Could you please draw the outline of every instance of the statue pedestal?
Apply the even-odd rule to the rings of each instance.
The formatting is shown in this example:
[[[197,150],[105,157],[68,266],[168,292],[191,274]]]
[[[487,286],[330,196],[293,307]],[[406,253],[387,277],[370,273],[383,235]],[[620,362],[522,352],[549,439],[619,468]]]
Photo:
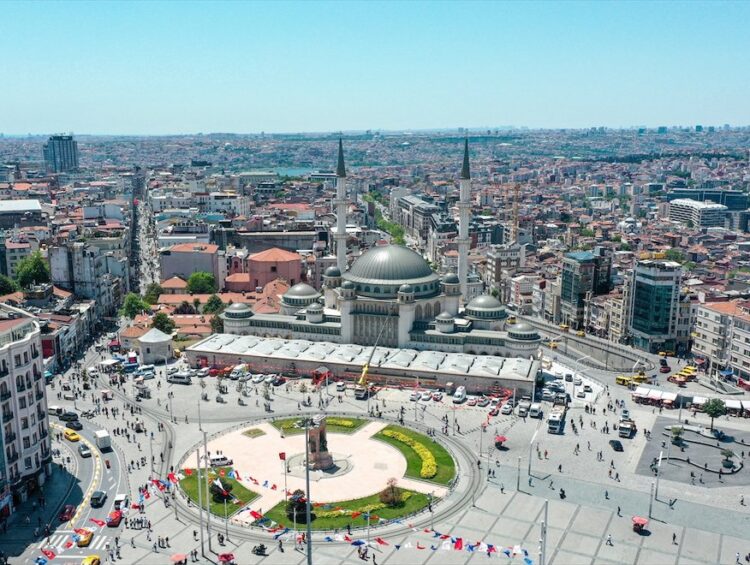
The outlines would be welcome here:
[[[334,461],[332,455],[328,452],[326,428],[326,421],[324,415],[318,415],[313,420],[313,424],[308,431],[308,439],[309,459],[310,465],[313,470],[326,470],[334,467]]]

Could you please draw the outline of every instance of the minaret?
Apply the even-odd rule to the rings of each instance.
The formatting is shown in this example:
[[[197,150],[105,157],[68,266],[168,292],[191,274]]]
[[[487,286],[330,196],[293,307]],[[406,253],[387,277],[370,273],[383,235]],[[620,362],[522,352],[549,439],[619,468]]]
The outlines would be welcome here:
[[[460,291],[465,301],[467,294],[468,260],[468,256],[470,245],[469,230],[469,226],[471,206],[470,197],[471,187],[469,157],[468,142],[468,137],[465,142],[463,161],[460,177],[459,185],[460,189],[460,196],[458,204],[459,212],[459,223],[457,244],[458,248],[458,275],[460,283]]]
[[[337,266],[342,274],[347,268],[346,231],[346,213],[347,209],[346,192],[346,173],[344,161],[343,146],[342,140],[340,137],[338,152],[338,160],[336,173],[337,177],[336,186],[336,197],[334,201],[337,221],[334,237],[336,250]]]

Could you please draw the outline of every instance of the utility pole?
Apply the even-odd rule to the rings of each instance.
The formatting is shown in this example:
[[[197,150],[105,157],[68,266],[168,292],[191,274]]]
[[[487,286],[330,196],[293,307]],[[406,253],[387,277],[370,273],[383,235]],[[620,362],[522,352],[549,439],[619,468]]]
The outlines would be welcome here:
[[[540,548],[540,565],[545,565],[546,561],[546,544],[547,538],[548,516],[548,508],[549,500],[545,498],[544,509],[544,519],[541,525]]]
[[[307,565],[313,565],[312,556],[311,520],[311,510],[310,489],[309,458],[309,431],[310,419],[306,417],[305,422],[305,469],[306,491],[306,521],[307,543]]]
[[[200,447],[196,452],[196,460],[197,466],[196,466],[198,490],[199,519],[199,525],[201,549],[201,553],[204,558],[206,557],[205,553],[203,523],[203,514],[202,487],[200,465]]]

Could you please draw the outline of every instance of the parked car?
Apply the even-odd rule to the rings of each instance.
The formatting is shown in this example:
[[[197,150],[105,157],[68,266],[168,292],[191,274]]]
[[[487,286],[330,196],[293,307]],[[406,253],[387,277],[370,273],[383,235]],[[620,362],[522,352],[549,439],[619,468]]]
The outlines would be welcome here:
[[[500,411],[498,407],[499,406],[495,406],[490,410],[489,415],[494,417],[498,415]]]
[[[273,387],[274,386],[279,386],[285,383],[286,382],[286,378],[280,375],[276,375],[272,382]]]
[[[577,390],[575,397],[585,399],[586,397],[586,392],[582,389]]]
[[[472,397],[468,399],[467,404],[469,406],[476,406],[477,404],[477,398],[473,397]]]
[[[90,499],[90,505],[94,508],[98,508],[103,506],[107,498],[107,494],[103,491],[95,491],[92,495]]]
[[[418,391],[414,391],[410,394],[409,399],[410,401],[415,402],[419,400],[421,396],[421,393]]]
[[[509,402],[505,404],[504,404],[500,412],[504,415],[508,415],[512,414],[513,410],[513,405]]]
[[[614,439],[609,441],[609,444],[615,452],[622,452],[623,450],[623,444],[618,440],[614,440]]]
[[[76,511],[76,506],[71,504],[66,504],[63,508],[59,515],[60,522],[66,522],[72,519]]]
[[[432,396],[432,393],[429,391],[423,391],[420,396],[421,400],[426,401],[427,401],[431,400]]]
[[[441,392],[434,392],[432,395],[432,400],[436,402],[438,402],[442,401],[443,397],[443,393]]]
[[[264,382],[269,385],[273,383],[277,376],[278,375],[272,374],[265,376]]]
[[[340,381],[336,383],[336,391],[339,392],[345,392],[346,388],[346,384],[344,381]]]
[[[666,364],[662,364],[659,369],[661,373],[667,373],[671,372],[671,370],[670,366]]]
[[[261,374],[257,374],[252,376],[252,383],[257,384],[258,384],[262,383],[265,379],[265,375]]]
[[[477,406],[482,407],[487,407],[490,403],[489,399],[485,397],[481,397],[477,402]]]
[[[76,431],[79,431],[83,429],[83,425],[78,420],[75,420],[71,421],[66,424],[66,428],[69,429]]]
[[[583,386],[583,390],[588,393],[593,392],[593,390],[591,386],[587,384]]]
[[[579,377],[577,376],[573,378],[574,385],[581,385],[582,383],[582,379]]]
[[[106,525],[109,527],[118,527],[122,521],[123,515],[121,511],[116,510],[109,513],[106,519]]]

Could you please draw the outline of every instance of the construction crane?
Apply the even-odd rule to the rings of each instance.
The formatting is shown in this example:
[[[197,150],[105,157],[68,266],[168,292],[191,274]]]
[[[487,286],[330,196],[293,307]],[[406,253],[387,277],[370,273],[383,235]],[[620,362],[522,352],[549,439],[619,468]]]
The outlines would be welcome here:
[[[367,385],[367,376],[369,368],[382,335],[394,310],[393,308],[390,308],[388,313],[380,328],[374,344],[366,362],[363,366],[360,378],[355,388],[355,398],[359,399],[366,398],[368,403],[367,407],[369,415],[369,401],[371,394],[368,386]]]

